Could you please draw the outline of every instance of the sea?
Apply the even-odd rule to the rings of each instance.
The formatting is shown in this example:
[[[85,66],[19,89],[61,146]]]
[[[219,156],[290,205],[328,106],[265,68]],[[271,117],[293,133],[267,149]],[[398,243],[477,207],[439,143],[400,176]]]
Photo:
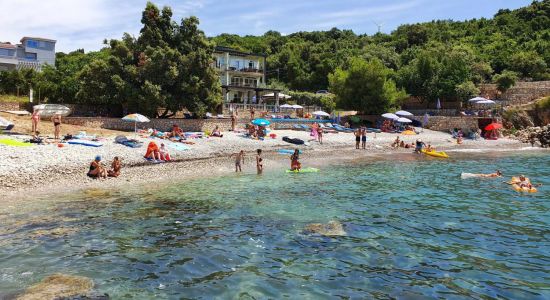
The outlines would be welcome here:
[[[388,159],[367,157],[321,167],[318,173],[290,174],[267,166],[263,175],[256,175],[255,170],[215,177],[106,190],[90,189],[68,194],[59,193],[29,198],[0,208],[0,300],[14,297],[49,275],[56,273],[83,276],[93,279],[95,291],[108,294],[113,299],[485,299],[550,299],[550,153],[546,151],[484,152],[449,152],[450,160],[405,154]],[[503,181],[523,173],[534,183],[542,184],[536,193],[518,193]],[[311,223],[326,224],[331,221],[341,223],[346,235],[330,236],[304,230]],[[461,173],[491,173],[497,169],[504,173],[503,178],[461,178]]]

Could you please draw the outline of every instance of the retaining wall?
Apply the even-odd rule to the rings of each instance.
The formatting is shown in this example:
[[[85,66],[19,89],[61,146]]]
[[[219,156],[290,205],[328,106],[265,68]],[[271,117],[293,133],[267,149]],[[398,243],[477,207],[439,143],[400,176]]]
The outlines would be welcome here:
[[[518,82],[512,87],[502,94],[498,92],[496,84],[484,84],[480,85],[480,91],[482,96],[491,99],[500,99],[510,102],[507,104],[517,105],[524,104],[539,98],[550,95],[550,81],[538,81],[536,82]]]
[[[428,125],[425,127],[428,129],[438,131],[448,131],[452,129],[457,128],[465,130],[473,129],[477,130],[479,128],[478,121],[479,118],[475,117],[470,117],[466,116],[460,117],[436,116],[431,116],[428,120]],[[423,122],[423,117],[419,116],[412,117],[421,122]]]
[[[192,131],[197,132],[212,131],[217,125],[223,131],[228,131],[231,127],[231,119],[151,119],[151,121],[147,123],[137,123],[138,130],[139,129],[153,128],[164,131],[168,131],[172,128],[172,124],[176,124],[185,131]],[[109,129],[123,131],[134,131],[134,123],[124,121],[119,118],[80,117],[67,117],[63,118],[63,122],[68,124],[88,127]],[[247,119],[239,119],[238,125],[244,125],[250,121]]]
[[[0,102],[0,111],[15,111],[20,110],[20,103],[16,102]]]

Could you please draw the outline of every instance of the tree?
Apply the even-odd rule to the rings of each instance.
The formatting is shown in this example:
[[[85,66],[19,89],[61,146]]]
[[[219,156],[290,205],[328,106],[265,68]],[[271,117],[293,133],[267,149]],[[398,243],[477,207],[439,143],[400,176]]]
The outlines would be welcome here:
[[[546,71],[547,67],[546,63],[543,58],[533,51],[522,51],[512,55],[510,59],[510,69],[518,73],[525,78],[532,78],[536,79],[541,78]]]
[[[390,108],[398,106],[400,101],[406,97],[406,93],[402,90],[397,89],[395,82],[389,78],[391,70],[386,67],[377,59],[368,62],[359,58],[352,58],[350,61],[350,69],[344,70],[339,68],[333,73],[329,75],[330,89],[336,94],[337,102],[342,108],[358,110],[366,114],[379,114],[389,110]]]
[[[505,93],[508,89],[514,85],[517,79],[518,78],[516,73],[511,71],[506,70],[500,74],[496,74],[493,78],[493,82],[497,84],[497,88],[501,93]]]
[[[473,97],[479,95],[480,91],[473,82],[469,81],[466,81],[456,86],[455,91],[458,97],[461,101],[465,101],[472,98]]]

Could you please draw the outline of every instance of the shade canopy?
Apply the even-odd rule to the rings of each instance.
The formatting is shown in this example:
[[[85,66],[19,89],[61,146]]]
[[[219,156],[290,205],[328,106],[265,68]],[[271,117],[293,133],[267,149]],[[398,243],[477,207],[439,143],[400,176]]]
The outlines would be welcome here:
[[[289,99],[292,97],[289,95],[287,95],[283,93],[280,93],[278,94],[280,99]],[[265,94],[264,97],[275,97],[275,93],[267,93],[269,94]]]
[[[389,119],[395,120],[399,119],[399,116],[395,115],[397,114],[389,113],[385,113],[381,115],[383,117]]]
[[[293,106],[289,104],[284,104],[279,107],[281,108],[293,108]]]
[[[150,122],[150,119],[140,114],[134,113],[136,114],[130,114],[122,118],[122,120],[132,122],[140,122],[138,123]]]
[[[502,128],[502,124],[498,123],[492,123],[488,125],[485,128],[486,131],[489,131],[498,129]]]
[[[496,104],[496,102],[492,100],[481,100],[483,101],[478,101],[474,103],[476,104],[492,105]]]
[[[312,113],[313,115],[320,116],[325,116],[329,117],[330,115],[329,113],[322,111],[316,111]]]
[[[412,123],[412,120],[411,120],[407,118],[405,118],[401,117],[396,120],[396,121],[402,123]]]
[[[395,114],[395,115],[402,116],[413,116],[413,114],[407,111],[401,110],[399,112],[398,110]]]
[[[474,103],[476,102],[488,100],[488,99],[481,97],[478,96],[478,97],[473,98],[468,100],[468,102],[474,102]]]
[[[260,118],[258,119],[254,119],[251,123],[258,126],[266,126],[270,125],[270,121],[269,121],[265,119]]]
[[[297,105],[292,105],[292,108],[297,109],[301,109],[304,107],[299,105],[295,104]]]

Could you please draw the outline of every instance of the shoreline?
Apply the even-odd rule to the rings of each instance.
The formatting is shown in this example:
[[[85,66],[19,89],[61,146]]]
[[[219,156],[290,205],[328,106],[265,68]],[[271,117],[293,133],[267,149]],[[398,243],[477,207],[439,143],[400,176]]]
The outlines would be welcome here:
[[[9,178],[0,171],[0,192],[9,200],[33,197],[39,195],[53,195],[61,193],[69,193],[89,189],[97,189],[108,190],[131,186],[142,186],[150,184],[163,185],[188,180],[221,176],[235,174],[233,160],[228,157],[235,149],[245,148],[240,142],[227,144],[226,149],[214,149],[210,152],[198,153],[186,157],[176,156],[174,161],[160,164],[152,164],[143,160],[129,159],[124,161],[121,177],[116,178],[100,179],[91,179],[86,176],[87,165],[81,166],[71,164],[61,169],[56,169],[58,165],[52,164],[44,169],[38,168],[24,168],[22,175]],[[332,136],[328,133],[326,145],[320,145],[316,143],[308,147],[301,146],[295,147],[305,151],[301,158],[303,165],[319,167],[349,162],[358,159],[390,159],[394,156],[411,153],[413,149],[391,148],[388,143],[398,136],[394,134],[378,134],[377,138],[369,136],[367,143],[367,150],[356,150],[353,143],[347,138],[345,143],[341,139],[327,143]],[[430,135],[431,144],[441,150],[451,153],[469,153],[516,152],[520,149],[531,150],[519,141],[505,138],[497,141],[468,141],[464,144],[449,143],[450,138],[448,134],[437,132],[429,132],[425,135],[413,136],[426,140],[426,136]],[[278,154],[276,150],[283,148],[295,148],[290,144],[283,144],[276,142],[271,145],[263,145],[256,141],[258,148],[263,148],[263,155],[266,171],[277,170],[282,170],[288,167],[288,155]],[[242,175],[256,174],[254,151],[246,151],[246,157]],[[40,172],[41,176],[35,177],[36,172]],[[145,148],[138,148],[140,154]],[[340,134],[348,137],[352,136],[347,134]],[[408,138],[400,135],[399,138]],[[541,148],[532,148],[536,150]]]

